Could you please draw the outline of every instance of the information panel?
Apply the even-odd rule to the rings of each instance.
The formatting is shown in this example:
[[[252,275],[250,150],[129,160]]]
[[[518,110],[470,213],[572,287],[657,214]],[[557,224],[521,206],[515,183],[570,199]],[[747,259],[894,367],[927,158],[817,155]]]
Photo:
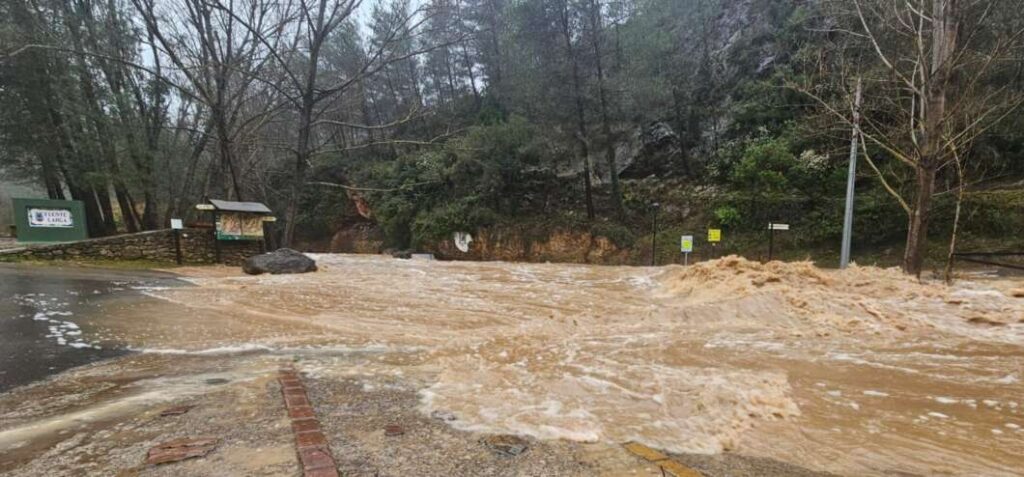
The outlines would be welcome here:
[[[28,208],[27,212],[28,218],[28,223],[30,227],[54,227],[67,228],[74,227],[74,221],[72,212],[67,209],[33,208]]]

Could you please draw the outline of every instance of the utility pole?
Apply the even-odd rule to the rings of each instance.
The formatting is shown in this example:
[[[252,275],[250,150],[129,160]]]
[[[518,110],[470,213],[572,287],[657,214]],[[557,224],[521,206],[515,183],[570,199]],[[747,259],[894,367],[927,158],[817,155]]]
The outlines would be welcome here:
[[[845,269],[849,265],[852,235],[854,196],[856,169],[860,129],[860,111],[862,100],[862,80],[858,77],[856,88],[853,112],[853,126],[851,136],[851,140],[848,177],[846,195],[840,262],[840,269]]]

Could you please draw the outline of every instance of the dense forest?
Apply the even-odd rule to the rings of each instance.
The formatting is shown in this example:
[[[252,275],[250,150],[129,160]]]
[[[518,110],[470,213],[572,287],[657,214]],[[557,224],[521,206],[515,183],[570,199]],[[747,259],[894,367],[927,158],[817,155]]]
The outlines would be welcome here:
[[[608,239],[637,258],[652,253],[651,221],[659,213],[658,254],[664,262],[675,259],[679,234],[720,226],[728,238],[721,249],[759,256],[769,220],[793,224],[786,247],[807,254],[838,250],[849,161],[857,158],[854,251],[891,250],[908,273],[920,273],[927,260],[943,259],[952,246],[991,250],[1024,246],[1024,160],[1024,13],[1018,0],[380,0],[15,0],[0,3],[0,169],[5,179],[36,183],[51,197],[84,200],[92,236],[165,227],[170,217],[195,218],[194,204],[206,197],[266,202],[278,216],[274,238],[279,245],[322,246],[343,230],[369,230],[385,249],[428,249],[457,231],[513,229],[539,240],[556,230],[582,230]]]

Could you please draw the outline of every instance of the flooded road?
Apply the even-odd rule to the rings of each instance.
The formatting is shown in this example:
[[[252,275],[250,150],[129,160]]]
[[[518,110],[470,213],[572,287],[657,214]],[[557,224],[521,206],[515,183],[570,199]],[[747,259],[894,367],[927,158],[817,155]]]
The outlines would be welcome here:
[[[142,296],[134,289],[152,283],[168,283],[174,280],[168,275],[149,272],[136,272],[30,267],[0,263],[0,392],[52,375],[73,367],[124,354],[125,350],[112,342],[105,348],[100,342],[106,340],[102,333],[95,333],[95,327],[102,323],[101,309],[111,306],[113,301],[128,300]]]
[[[962,281],[950,288],[936,283],[921,284],[892,270],[855,267],[843,272],[823,271],[806,264],[758,264],[731,257],[686,268],[599,267],[576,265],[405,261],[382,257],[317,255],[321,271],[316,274],[248,277],[226,268],[181,269],[190,287],[148,287],[144,299],[105,308],[100,336],[137,352],[123,372],[140,378],[132,395],[167,392],[188,396],[207,392],[196,377],[228,372],[232,379],[253,379],[274,369],[273,359],[293,359],[304,373],[323,382],[361,382],[364,393],[379,389],[381,379],[414,393],[420,415],[451,415],[450,427],[474,433],[512,433],[549,441],[618,444],[633,440],[678,455],[721,454],[766,458],[841,475],[1020,475],[1024,462],[1024,283],[1017,279]],[[33,419],[0,428],[0,447],[32,439]],[[0,399],[0,415],[21,416],[25,409]],[[91,410],[98,400],[83,399]]]

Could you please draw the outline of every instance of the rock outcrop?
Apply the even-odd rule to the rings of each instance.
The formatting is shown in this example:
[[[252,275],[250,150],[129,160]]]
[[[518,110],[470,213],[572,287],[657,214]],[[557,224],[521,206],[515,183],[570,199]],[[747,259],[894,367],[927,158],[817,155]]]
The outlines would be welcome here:
[[[665,177],[663,176],[689,174],[690,170],[686,163],[680,139],[674,130],[664,122],[656,121],[635,129],[628,139],[619,144],[616,149],[616,155],[619,175],[623,178],[642,178],[650,176]]]
[[[286,248],[282,248],[272,252],[251,257],[246,260],[243,265],[243,271],[248,274],[255,275],[264,273],[277,274],[285,274],[304,273],[317,271],[317,266],[314,260],[298,251]]]
[[[630,263],[629,250],[619,248],[608,238],[585,231],[567,230],[556,230],[539,234],[515,227],[504,227],[477,230],[467,252],[460,252],[452,239],[448,239],[435,244],[429,250],[441,259],[466,260],[588,263],[603,264],[621,264]]]
[[[384,249],[383,235],[378,225],[368,221],[363,221],[344,226],[338,229],[332,237],[327,251],[331,253],[347,253],[370,254],[381,253]]]

